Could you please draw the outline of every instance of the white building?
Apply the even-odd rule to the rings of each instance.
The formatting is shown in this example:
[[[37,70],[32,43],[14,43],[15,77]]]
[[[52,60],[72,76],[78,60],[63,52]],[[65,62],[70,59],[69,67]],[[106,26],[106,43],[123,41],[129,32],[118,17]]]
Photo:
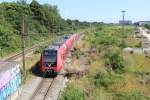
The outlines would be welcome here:
[[[140,21],[136,23],[141,26],[146,24],[150,24],[150,21]]]

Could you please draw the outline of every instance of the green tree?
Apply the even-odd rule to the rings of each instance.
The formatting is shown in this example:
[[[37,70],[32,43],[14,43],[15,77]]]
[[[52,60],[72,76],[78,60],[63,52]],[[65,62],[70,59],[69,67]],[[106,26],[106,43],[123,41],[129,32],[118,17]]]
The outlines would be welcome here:
[[[46,21],[46,18],[44,12],[42,11],[42,7],[36,0],[32,0],[31,5],[30,3],[30,8],[34,15],[33,17],[36,19],[41,21],[41,23],[44,21]]]
[[[148,29],[150,29],[150,24],[145,24],[144,27]]]

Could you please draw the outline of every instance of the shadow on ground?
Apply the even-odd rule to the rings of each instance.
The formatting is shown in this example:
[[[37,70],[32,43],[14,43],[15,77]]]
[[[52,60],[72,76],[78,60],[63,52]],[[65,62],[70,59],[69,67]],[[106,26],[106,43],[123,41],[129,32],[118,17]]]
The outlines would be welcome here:
[[[43,77],[44,75],[45,74],[40,71],[39,61],[37,62],[32,66],[30,70],[31,70],[32,73],[36,76]]]

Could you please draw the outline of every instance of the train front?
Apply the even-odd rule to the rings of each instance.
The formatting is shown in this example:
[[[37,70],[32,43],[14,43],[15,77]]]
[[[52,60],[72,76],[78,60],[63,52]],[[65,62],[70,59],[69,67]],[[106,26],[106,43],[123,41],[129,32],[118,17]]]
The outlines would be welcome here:
[[[57,73],[57,50],[46,49],[42,52],[41,59],[41,71],[48,74],[53,75],[57,75],[58,71]]]

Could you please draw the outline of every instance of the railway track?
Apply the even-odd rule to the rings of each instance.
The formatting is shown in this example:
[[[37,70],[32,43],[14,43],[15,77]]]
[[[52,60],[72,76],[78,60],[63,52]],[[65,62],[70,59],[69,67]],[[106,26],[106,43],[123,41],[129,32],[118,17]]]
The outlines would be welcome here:
[[[17,54],[16,54],[4,60],[7,61],[13,61],[20,58],[21,56],[22,58],[22,52]],[[37,46],[35,48],[35,46],[31,48],[25,50],[25,55],[26,55],[32,52]]]
[[[33,52],[36,48],[42,45],[50,42],[51,41],[46,41],[48,42],[43,42],[37,45],[35,45],[32,47],[28,49],[25,49],[25,55],[26,55]],[[22,52],[21,52],[19,53],[18,53],[10,57],[5,59],[5,61],[13,61],[18,59],[22,57]]]
[[[48,100],[46,98],[48,93],[52,86],[55,82],[55,78],[50,78],[52,79],[48,78],[44,78],[41,82],[39,86],[36,90],[34,94],[33,95],[30,100]]]

